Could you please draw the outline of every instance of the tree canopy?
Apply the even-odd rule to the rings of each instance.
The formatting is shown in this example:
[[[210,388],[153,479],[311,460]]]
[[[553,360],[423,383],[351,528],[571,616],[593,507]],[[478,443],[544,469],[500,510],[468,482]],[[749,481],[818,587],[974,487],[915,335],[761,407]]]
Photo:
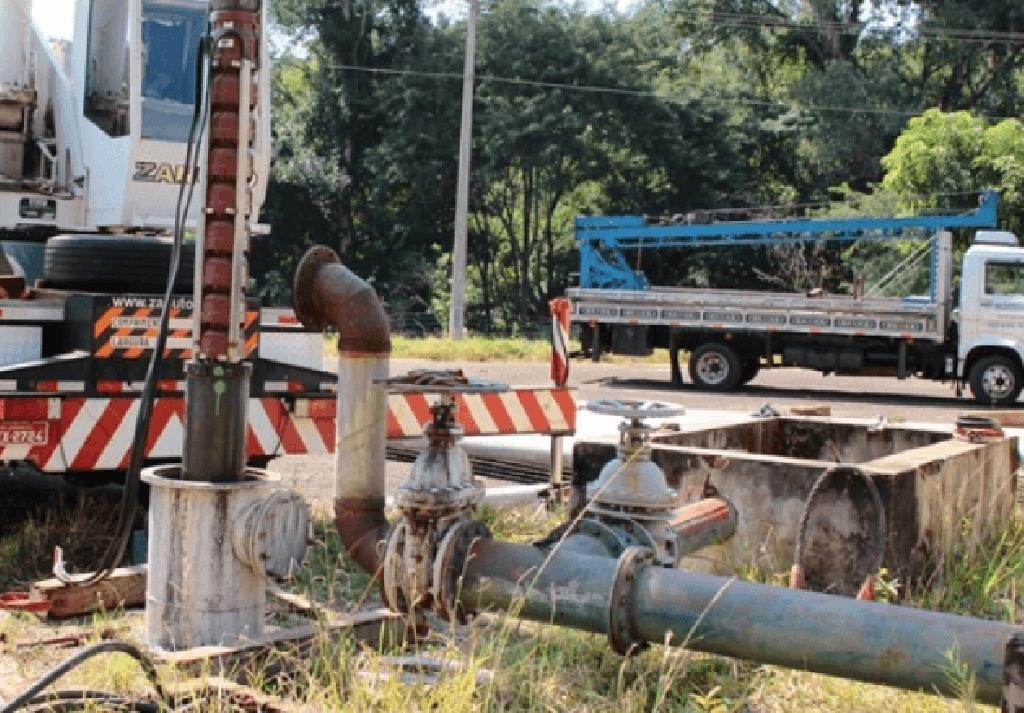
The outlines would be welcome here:
[[[1024,71],[1023,8],[1017,0],[645,0],[627,14],[544,0],[482,0],[477,36],[467,296],[471,328],[521,331],[545,319],[547,300],[562,293],[576,267],[571,221],[579,213],[678,215],[699,209],[724,211],[717,218],[775,215],[832,199],[884,192],[898,196],[897,209],[909,211],[948,205],[955,195],[995,186],[1003,195],[1003,219],[1010,229],[1020,228],[1024,156],[1020,92]],[[254,250],[253,265],[266,293],[278,299],[287,295],[289,270],[302,248],[315,242],[335,246],[352,269],[370,279],[393,311],[434,310],[443,323],[447,307],[466,19],[411,0],[272,0],[275,34],[292,45],[273,66],[274,165],[267,209],[274,235]],[[757,275],[778,277],[781,263],[793,264],[793,256],[750,251],[733,256],[690,254],[661,258],[637,255],[638,265],[657,282],[751,286]],[[827,262],[837,256],[804,256]]]

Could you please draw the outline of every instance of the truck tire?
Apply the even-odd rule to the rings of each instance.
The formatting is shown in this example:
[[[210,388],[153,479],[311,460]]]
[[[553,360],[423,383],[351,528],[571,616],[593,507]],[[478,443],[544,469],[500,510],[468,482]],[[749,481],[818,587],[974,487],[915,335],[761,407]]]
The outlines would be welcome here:
[[[739,358],[733,349],[723,343],[709,343],[700,346],[691,353],[689,361],[689,373],[693,384],[704,389],[716,391],[729,391],[734,389],[740,384],[742,377],[742,366]]]
[[[969,380],[972,393],[978,403],[984,405],[1007,406],[1015,403],[1024,385],[1020,366],[1016,360],[1006,355],[995,354],[978,359],[970,369]]]
[[[161,293],[165,291],[173,241],[170,237],[149,236],[68,235],[53,237],[46,243],[43,270],[43,285],[47,287],[88,291],[133,291],[151,293]],[[184,243],[175,286],[176,293],[192,292],[195,248],[193,243]]]

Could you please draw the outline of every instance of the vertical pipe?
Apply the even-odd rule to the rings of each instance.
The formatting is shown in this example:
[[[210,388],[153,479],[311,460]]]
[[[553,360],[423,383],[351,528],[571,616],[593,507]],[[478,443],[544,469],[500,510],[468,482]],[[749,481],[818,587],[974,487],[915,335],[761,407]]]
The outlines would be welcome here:
[[[380,565],[377,544],[385,535],[388,525],[384,517],[385,497],[385,464],[387,394],[385,389],[373,381],[388,377],[388,357],[365,357],[340,354],[338,372],[337,436],[335,474],[335,515],[336,527],[349,555],[371,574],[377,574]]]
[[[347,552],[367,573],[378,574],[380,565],[377,543],[386,536],[389,525],[384,515],[385,497],[385,451],[387,404],[386,390],[373,382],[387,377],[391,346],[388,318],[373,289],[364,281],[345,268],[333,250],[319,245],[303,255],[295,275],[293,292],[296,315],[307,328],[320,329],[330,325],[338,331],[339,379],[338,386],[335,501],[335,524]]]
[[[641,641],[684,646],[695,650],[914,690],[955,694],[958,680],[949,674],[953,661],[975,675],[977,700],[992,703],[1000,700],[1005,642],[1022,629],[1008,624],[759,584],[648,565],[637,573],[628,607],[633,631]],[[618,563],[615,559],[557,551],[545,567],[545,554],[531,547],[489,540],[476,542],[464,570],[463,597],[470,607],[505,609],[520,617],[602,633],[608,632],[610,619],[609,598]]]
[[[194,338],[198,344],[197,355],[214,360],[240,360],[238,344],[231,344],[233,332],[237,334],[240,304],[244,297],[240,265],[248,245],[248,223],[252,206],[248,189],[252,168],[253,139],[249,117],[260,98],[252,89],[252,74],[259,71],[262,11],[261,0],[215,0],[212,5],[211,24],[216,40],[211,49],[209,87],[210,100],[209,137],[206,161],[202,255],[201,282],[196,284],[198,325]]]

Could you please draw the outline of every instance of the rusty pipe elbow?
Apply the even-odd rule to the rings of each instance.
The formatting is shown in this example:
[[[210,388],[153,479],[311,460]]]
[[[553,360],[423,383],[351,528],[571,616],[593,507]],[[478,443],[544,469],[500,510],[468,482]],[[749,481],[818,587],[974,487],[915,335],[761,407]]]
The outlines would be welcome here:
[[[304,326],[311,329],[322,329],[330,325],[338,331],[338,354],[355,356],[372,355],[389,355],[391,351],[389,320],[381,302],[371,286],[344,266],[335,251],[325,246],[314,246],[304,255],[299,264],[293,283],[293,306],[297,316]]]
[[[346,554],[367,573],[377,580],[382,579],[380,542],[387,540],[391,526],[384,513],[385,505],[384,498],[359,497],[355,498],[337,497],[334,502],[335,525]]]
[[[309,250],[301,260],[294,280],[293,305],[297,316],[307,328],[316,329],[332,326],[338,331],[338,378],[335,467],[335,525],[347,554],[368,573],[379,577],[380,563],[378,543],[386,538],[390,527],[385,515],[385,460],[387,395],[377,382],[387,376],[391,346],[388,318],[372,287],[342,265],[336,253],[328,247],[318,246]]]

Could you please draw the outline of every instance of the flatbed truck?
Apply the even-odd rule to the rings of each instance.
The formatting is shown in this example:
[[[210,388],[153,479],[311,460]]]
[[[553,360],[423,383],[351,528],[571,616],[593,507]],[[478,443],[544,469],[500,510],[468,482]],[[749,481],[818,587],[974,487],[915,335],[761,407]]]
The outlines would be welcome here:
[[[682,382],[679,351],[689,351],[688,372],[693,384],[706,389],[724,391],[740,388],[765,368],[802,367],[828,374],[910,376],[953,383],[958,396],[966,384],[979,404],[1005,406],[1015,402],[1024,386],[1024,252],[1011,232],[979,229],[960,266],[959,300],[954,303],[952,228],[995,227],[997,195],[984,193],[978,208],[964,213],[903,218],[810,219],[670,225],[653,224],[641,216],[577,218],[576,234],[581,253],[581,286],[567,290],[572,322],[580,326],[585,347],[595,359],[605,350],[643,354],[653,347],[668,347],[673,381]],[[795,243],[811,240],[905,239],[923,231],[930,234],[929,294],[895,297],[683,288],[651,286],[644,275],[629,268],[628,251],[676,247]]]

